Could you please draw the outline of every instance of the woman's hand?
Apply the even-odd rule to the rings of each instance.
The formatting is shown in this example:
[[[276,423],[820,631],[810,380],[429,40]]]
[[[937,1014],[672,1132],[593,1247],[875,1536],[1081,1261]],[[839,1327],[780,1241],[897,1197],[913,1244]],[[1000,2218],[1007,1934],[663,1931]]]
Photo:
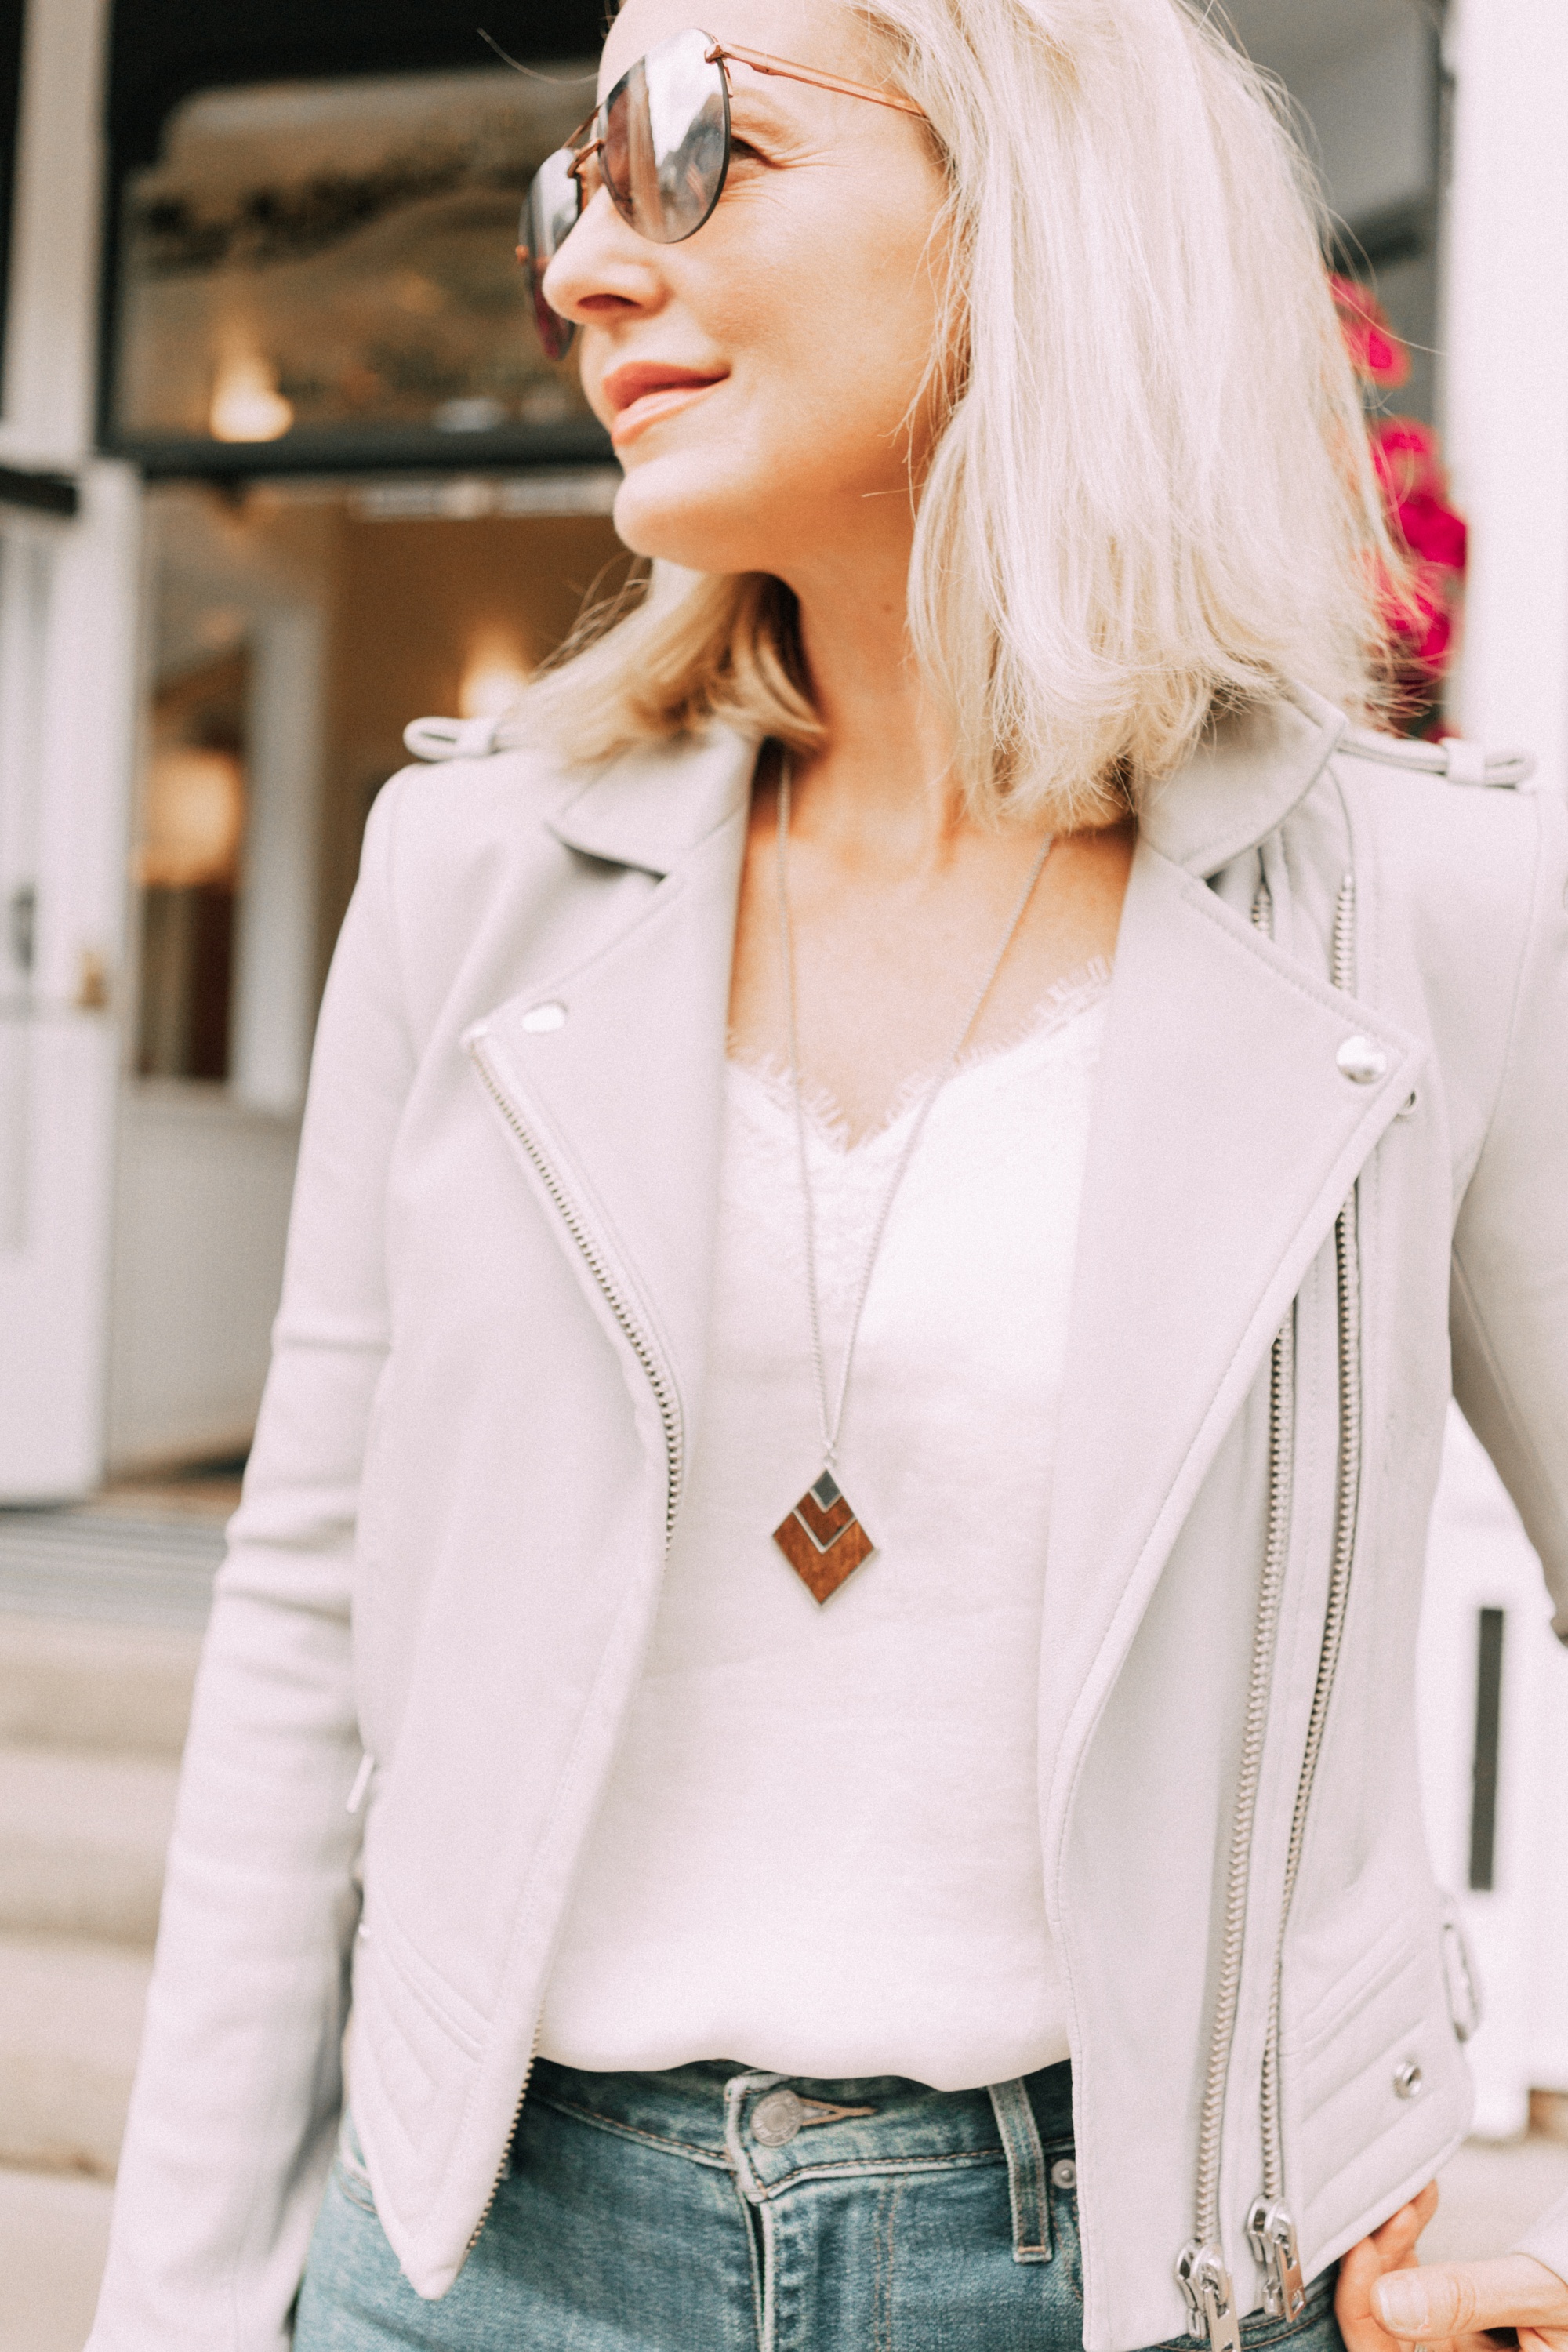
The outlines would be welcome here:
[[[1568,2285],[1532,2256],[1515,2254],[1488,2261],[1419,2266],[1415,2242],[1436,2210],[1438,2191],[1435,2182],[1343,2258],[1336,2294],[1336,2317],[1349,2352],[1406,2352],[1415,2346],[1427,2352],[1494,2352],[1496,2338],[1489,2331],[1516,2331],[1521,2352],[1568,2352]]]

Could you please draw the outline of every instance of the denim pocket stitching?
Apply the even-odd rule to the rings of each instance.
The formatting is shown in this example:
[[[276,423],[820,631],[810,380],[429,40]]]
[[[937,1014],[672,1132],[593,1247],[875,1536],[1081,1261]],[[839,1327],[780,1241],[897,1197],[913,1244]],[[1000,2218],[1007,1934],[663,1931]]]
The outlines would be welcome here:
[[[902,2176],[885,2182],[879,2193],[874,2238],[875,2257],[873,2330],[875,2352],[894,2352],[894,2290],[895,2228],[897,2206],[906,2182]]]
[[[772,2200],[805,2183],[843,2178],[907,2178],[952,2170],[966,2170],[984,2166],[1002,2167],[1006,2161],[1000,2148],[988,2150],[958,2151],[945,2156],[914,2157],[874,2157],[829,2160],[797,2167],[780,2179],[762,2183],[765,2199]]]
[[[731,2169],[724,2151],[669,2138],[641,2126],[633,2126],[543,2091],[534,2091],[528,2105],[547,2109],[601,2130],[719,2169]]]
[[[341,2195],[357,2209],[373,2217],[376,2215],[376,2208],[368,2189],[368,2184],[362,2184],[358,2177],[351,2173],[340,2158],[334,2158],[331,2177]]]

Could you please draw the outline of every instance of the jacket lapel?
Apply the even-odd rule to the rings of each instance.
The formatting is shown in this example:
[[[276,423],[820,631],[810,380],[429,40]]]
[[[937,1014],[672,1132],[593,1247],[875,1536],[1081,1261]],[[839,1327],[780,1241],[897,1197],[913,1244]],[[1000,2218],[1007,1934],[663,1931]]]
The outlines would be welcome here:
[[[584,881],[634,866],[650,877],[626,924],[584,964],[530,986],[471,1028],[464,1039],[517,1128],[535,1148],[531,1172],[543,1182],[559,1237],[586,1272],[585,1241],[670,1381],[688,1432],[700,1396],[710,1276],[734,914],[755,745],[719,730],[704,745],[644,753],[607,770],[552,820],[552,830],[588,865]],[[592,1303],[603,1311],[605,1296],[590,1276]]]
[[[1204,1475],[1365,1160],[1411,1090],[1420,1045],[1374,1009],[1314,978],[1228,908],[1200,877],[1162,856],[1144,835],[1135,856],[1123,915],[1089,1147],[1057,1457],[1046,1587],[1041,1720],[1064,1760],[1079,1753]],[[1384,1047],[1387,1068],[1373,1084],[1358,1084],[1338,1068],[1337,1049],[1357,1034]],[[1047,1846],[1059,1838],[1071,1775],[1056,1771]]]

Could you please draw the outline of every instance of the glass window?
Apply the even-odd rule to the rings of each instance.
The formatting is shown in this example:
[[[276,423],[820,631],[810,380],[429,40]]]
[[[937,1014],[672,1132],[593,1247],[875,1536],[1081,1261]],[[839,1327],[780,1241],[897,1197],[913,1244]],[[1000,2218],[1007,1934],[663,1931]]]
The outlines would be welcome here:
[[[599,446],[571,363],[548,363],[534,334],[515,250],[519,207],[535,163],[569,133],[593,101],[592,71],[552,67],[546,77],[496,70],[294,84],[199,93],[170,115],[160,159],[124,184],[118,296],[113,437],[119,446],[154,456],[160,444],[189,460],[204,443],[334,459],[401,453],[412,436],[471,456],[479,446],[522,451],[553,437],[563,456]]]

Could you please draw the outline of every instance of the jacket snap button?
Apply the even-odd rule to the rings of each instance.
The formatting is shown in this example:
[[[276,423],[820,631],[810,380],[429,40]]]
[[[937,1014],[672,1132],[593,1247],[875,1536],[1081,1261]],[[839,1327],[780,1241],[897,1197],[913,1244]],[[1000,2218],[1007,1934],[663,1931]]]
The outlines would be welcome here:
[[[1405,2100],[1413,2100],[1421,2094],[1424,2084],[1422,2067],[1413,2060],[1407,2060],[1399,2066],[1394,2077],[1394,2086],[1397,2095]]]
[[[1051,2183],[1059,2189],[1069,2190],[1075,2189],[1077,2179],[1076,2162],[1070,2158],[1061,2158],[1053,2163],[1050,2173]]]
[[[805,2112],[801,2102],[795,2094],[786,2088],[771,2092],[760,2101],[752,2116],[752,2129],[754,2139],[765,2147],[780,2147],[791,2142],[801,2128]]]
[[[549,1001],[533,1006],[522,1014],[521,1025],[525,1032],[535,1034],[555,1031],[563,1026],[567,1019],[567,1007],[558,1001]]]
[[[1341,1072],[1353,1082],[1362,1085],[1372,1083],[1385,1073],[1388,1058],[1383,1048],[1363,1036],[1357,1035],[1345,1040],[1339,1048],[1336,1056],[1337,1066]]]

